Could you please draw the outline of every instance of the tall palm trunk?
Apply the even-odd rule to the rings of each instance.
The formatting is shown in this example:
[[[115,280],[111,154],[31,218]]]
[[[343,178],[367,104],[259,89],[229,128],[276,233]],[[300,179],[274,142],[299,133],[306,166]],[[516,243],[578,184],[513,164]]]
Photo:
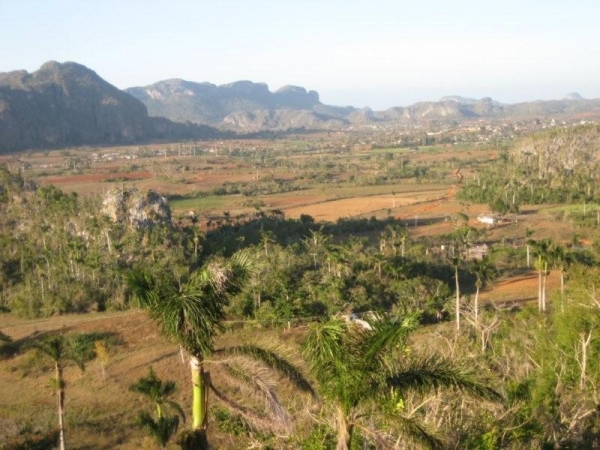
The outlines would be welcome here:
[[[481,283],[479,281],[477,282],[476,283],[476,291],[474,303],[474,310],[475,322],[478,323],[478,312],[479,308],[478,304],[480,288],[481,287]]]
[[[337,426],[338,432],[336,450],[349,450],[351,446],[353,430],[353,425],[348,423],[346,415],[341,407],[338,407],[337,422]]]
[[[458,274],[458,265],[456,265],[455,267],[455,271],[456,293],[456,327],[457,331],[460,331],[460,290]]]
[[[55,368],[57,388],[58,404],[59,437],[60,450],[66,450],[65,436],[64,421],[63,417],[64,407],[64,398],[65,396],[63,379],[62,374],[62,367],[59,361],[55,361]]]
[[[542,306],[542,263],[543,262],[539,261],[538,276],[538,308],[539,312],[544,310]]]
[[[542,284],[542,311],[545,312],[546,310],[546,291],[547,271],[547,263],[544,263],[543,283]]]
[[[202,360],[196,356],[190,356],[190,363],[193,387],[193,401],[192,412],[193,416],[192,429],[196,430],[201,429],[205,430],[207,426],[207,389],[204,368]]]
[[[565,287],[564,278],[565,274],[564,267],[560,267],[560,276],[561,296],[561,312],[564,312],[564,303]]]

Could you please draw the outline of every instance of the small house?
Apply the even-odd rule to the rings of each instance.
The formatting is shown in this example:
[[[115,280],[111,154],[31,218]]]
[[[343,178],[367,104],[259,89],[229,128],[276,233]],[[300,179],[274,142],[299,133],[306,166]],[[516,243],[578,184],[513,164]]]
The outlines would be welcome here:
[[[487,214],[481,214],[477,216],[477,221],[488,225],[493,225],[491,226],[498,224],[500,220],[498,216],[497,215]]]

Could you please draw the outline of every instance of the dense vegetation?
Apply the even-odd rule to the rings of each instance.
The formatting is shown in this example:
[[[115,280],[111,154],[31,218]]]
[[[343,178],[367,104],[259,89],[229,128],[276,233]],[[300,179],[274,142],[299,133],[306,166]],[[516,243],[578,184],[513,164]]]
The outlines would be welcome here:
[[[547,132],[535,134],[521,141],[509,152],[503,153],[496,162],[484,168],[462,188],[459,195],[462,199],[479,203],[486,203],[499,212],[517,212],[522,204],[562,204],[600,202],[600,187],[597,176],[600,161],[597,154],[597,149],[600,142],[600,126],[592,125],[565,129],[559,128]]]
[[[259,272],[232,301],[229,311],[233,316],[286,320],[296,317],[321,316],[351,310],[359,311],[422,308],[428,316],[443,308],[443,298],[449,295],[452,273],[443,260],[425,260],[423,245],[409,246],[407,230],[394,220],[344,220],[319,227],[309,215],[297,220],[285,219],[280,215],[259,211],[256,218],[247,222],[238,222],[228,219],[219,227],[203,234],[191,220],[179,226],[157,225],[137,230],[124,223],[114,223],[101,213],[101,203],[99,198],[80,199],[74,194],[66,194],[51,186],[38,188],[4,169],[1,240],[4,257],[0,273],[2,308],[26,316],[47,316],[69,312],[129,308],[129,293],[123,278],[128,270],[142,264],[153,271],[167,270],[179,277],[212,255],[231,255],[242,248],[251,247],[259,260]],[[414,292],[430,292],[415,305]]]
[[[122,223],[113,223],[100,213],[100,199],[79,199],[76,194],[66,194],[52,186],[38,187],[0,168],[1,185],[0,198],[1,223],[0,230],[0,245],[3,255],[0,271],[0,302],[3,308],[25,316],[47,316],[69,312],[127,308],[127,296],[124,290],[123,273],[137,260],[158,270],[165,267],[186,267],[194,262],[194,248],[192,232],[155,226],[139,232]]]
[[[51,186],[40,187],[3,168],[0,173],[0,303],[4,312],[33,317],[142,306],[159,330],[192,361],[191,422],[177,440],[184,449],[210,438],[210,426],[232,435],[238,448],[251,443],[268,448],[347,449],[406,448],[409,444],[432,448],[594,448],[600,446],[598,383],[600,379],[600,276],[597,247],[535,238],[535,233],[495,242],[486,241],[486,230],[472,228],[464,215],[453,217],[453,231],[445,235],[416,238],[405,220],[351,219],[319,224],[306,214],[295,220],[257,205],[254,217],[222,217],[218,223],[202,230],[193,214],[174,224],[152,219],[142,226],[112,220],[103,213],[102,199],[65,193]],[[596,126],[533,135],[486,168],[479,167],[473,180],[466,180],[460,194],[465,200],[490,203],[497,210],[516,211],[526,203],[597,203],[595,146],[600,132]],[[170,402],[176,386],[161,382],[152,371],[132,389],[149,397],[156,412],[151,414],[140,404],[139,421],[163,448],[184,425],[186,407]],[[539,278],[538,304],[479,304],[479,291],[501,277],[525,273]],[[28,338],[55,363],[57,394],[63,396],[62,363],[75,358],[72,344],[80,339],[62,331]],[[287,349],[258,340],[263,328],[297,326],[299,346],[291,341]],[[27,349],[0,332],[0,357],[9,358]],[[95,343],[95,356],[106,363],[106,341],[87,338],[86,359],[92,358],[90,343]],[[11,448],[37,439],[48,447],[57,436],[49,429],[45,435],[21,437]],[[387,171],[407,167],[399,158],[384,156],[374,161]],[[468,249],[485,241],[490,247],[488,256],[476,261]],[[256,327],[251,342],[234,342],[240,327]],[[594,234],[598,224],[584,215],[575,225]],[[546,280],[552,271],[560,275],[561,288],[549,289]],[[293,388],[313,395],[297,397]],[[275,389],[283,379],[288,390]],[[311,407],[299,407],[299,397]]]

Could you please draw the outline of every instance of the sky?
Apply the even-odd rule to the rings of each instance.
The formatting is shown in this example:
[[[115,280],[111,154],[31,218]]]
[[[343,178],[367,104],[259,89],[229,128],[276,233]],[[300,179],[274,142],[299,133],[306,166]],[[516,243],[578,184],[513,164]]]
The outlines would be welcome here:
[[[447,94],[478,98],[488,96],[506,103],[558,98],[575,91],[587,98],[600,98],[600,2],[596,0],[483,0],[394,0],[319,0],[219,0],[0,0],[0,72],[19,70],[36,71],[46,60],[73,61],[86,65],[118,88],[142,86],[170,78],[221,84],[243,79],[267,83],[272,91],[289,83],[318,91],[322,102],[335,105],[368,106],[376,110],[435,100]]]

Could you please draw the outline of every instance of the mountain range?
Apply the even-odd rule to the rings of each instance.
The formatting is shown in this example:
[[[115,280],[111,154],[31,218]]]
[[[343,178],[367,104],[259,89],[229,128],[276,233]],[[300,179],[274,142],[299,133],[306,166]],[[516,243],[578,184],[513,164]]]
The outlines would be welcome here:
[[[273,92],[263,83],[240,81],[219,86],[176,79],[161,81],[148,86],[120,90],[86,67],[73,62],[61,63],[50,61],[33,73],[18,71],[0,73],[0,153],[32,148],[52,148],[70,146],[127,144],[141,141],[199,139],[269,130],[306,129],[330,129],[388,124],[408,125],[450,121],[454,122],[477,119],[527,119],[582,114],[600,117],[600,100],[586,100],[576,93],[571,93],[561,100],[528,102],[509,105],[495,101],[488,97],[480,99],[449,96],[434,102],[421,102],[405,107],[395,107],[380,112],[367,108],[341,107],[322,104],[317,92],[296,86],[285,86]]]
[[[286,86],[271,93],[266,84],[241,81],[218,86],[210,83],[199,83],[178,79],[172,79],[158,82],[148,86],[129,88],[125,90],[145,104],[151,116],[164,117],[174,121],[207,124],[225,130],[240,132],[253,132],[269,130],[283,130],[293,128],[325,129],[386,123],[410,125],[436,121],[459,121],[471,119],[528,119],[591,113],[600,116],[600,100],[586,100],[576,93],[571,93],[560,100],[540,101],[511,104],[503,104],[488,97],[477,99],[458,96],[446,96],[435,102],[421,102],[405,107],[395,107],[382,111],[374,111],[369,108],[339,107],[321,103],[317,92],[296,86]]]
[[[0,153],[32,148],[52,148],[70,146],[124,144],[155,139],[172,139],[203,138],[218,135],[217,131],[204,125],[185,125],[162,118],[150,117],[144,104],[135,98],[105,81],[93,71],[81,65],[69,62],[62,64],[53,61],[45,64],[37,71],[30,74],[25,71],[0,73]]]

